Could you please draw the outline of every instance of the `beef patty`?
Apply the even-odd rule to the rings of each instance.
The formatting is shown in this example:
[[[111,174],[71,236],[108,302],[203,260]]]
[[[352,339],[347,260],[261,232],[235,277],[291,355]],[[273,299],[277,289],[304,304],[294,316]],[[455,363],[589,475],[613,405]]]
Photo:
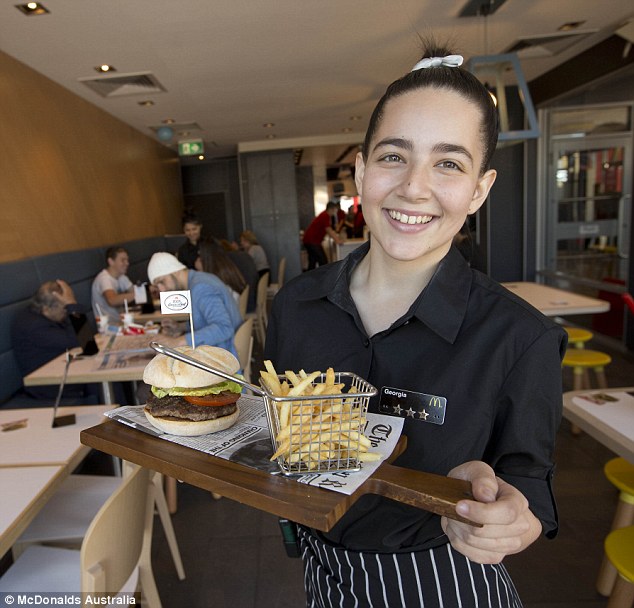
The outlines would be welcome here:
[[[152,416],[159,417],[168,417],[198,421],[215,419],[229,415],[235,412],[237,408],[236,403],[220,406],[198,406],[190,403],[182,397],[176,396],[167,396],[160,398],[157,397],[151,392],[147,400],[146,409]]]

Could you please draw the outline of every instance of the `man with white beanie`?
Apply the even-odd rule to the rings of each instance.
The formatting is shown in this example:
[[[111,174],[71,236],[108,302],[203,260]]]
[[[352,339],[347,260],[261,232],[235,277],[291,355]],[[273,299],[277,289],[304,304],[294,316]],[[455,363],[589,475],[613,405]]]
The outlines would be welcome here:
[[[237,356],[234,344],[234,335],[242,320],[237,304],[229,288],[217,277],[210,273],[190,270],[173,255],[166,252],[158,252],[153,255],[148,266],[148,278],[161,292],[190,290],[196,345],[206,344],[223,348],[230,351]],[[188,321],[179,322],[166,317],[162,322],[162,330],[168,337],[184,336],[188,344],[193,344]]]

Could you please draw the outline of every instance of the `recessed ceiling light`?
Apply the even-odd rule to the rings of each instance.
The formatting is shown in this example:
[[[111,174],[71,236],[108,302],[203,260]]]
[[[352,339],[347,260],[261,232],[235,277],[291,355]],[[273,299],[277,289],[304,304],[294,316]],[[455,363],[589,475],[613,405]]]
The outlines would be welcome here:
[[[362,117],[358,115],[354,115],[349,117],[349,120],[353,121],[357,121],[361,120]]]
[[[203,161],[205,157],[204,155],[200,155],[199,154],[198,159],[202,161],[202,159]]]
[[[274,134],[270,134],[266,136],[268,140],[269,139],[273,139],[277,136]]]
[[[275,126],[275,124],[271,122],[266,122],[268,123],[264,123],[263,126],[265,128],[271,128]]]
[[[156,103],[151,100],[145,100],[143,101],[139,101],[138,104],[139,105],[147,107],[152,106]]]
[[[94,69],[98,72],[102,73],[118,71],[114,67],[108,64],[102,64],[100,65],[95,67]]]
[[[174,124],[175,122],[175,120],[171,118],[167,118],[161,121],[163,122],[161,123],[166,124]]]
[[[568,22],[563,24],[556,29],[559,31],[570,31],[575,29],[579,27],[585,23],[585,21],[578,21],[574,22]]]
[[[347,133],[351,132],[353,130],[349,127],[346,127],[342,129],[342,132]]]
[[[49,10],[47,9],[41,4],[37,2],[28,2],[28,3],[16,5],[15,4],[16,8],[28,16],[39,15],[49,13]]]

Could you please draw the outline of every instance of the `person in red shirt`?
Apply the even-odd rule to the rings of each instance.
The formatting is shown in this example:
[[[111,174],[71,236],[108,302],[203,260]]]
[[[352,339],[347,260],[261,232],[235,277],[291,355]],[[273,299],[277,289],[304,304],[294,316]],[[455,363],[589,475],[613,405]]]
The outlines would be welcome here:
[[[328,263],[328,259],[322,246],[322,242],[327,233],[338,245],[343,242],[341,238],[332,227],[332,218],[337,216],[337,205],[333,202],[328,202],[325,210],[315,217],[304,233],[303,242],[309,257],[308,270],[312,270],[318,265],[320,266]]]

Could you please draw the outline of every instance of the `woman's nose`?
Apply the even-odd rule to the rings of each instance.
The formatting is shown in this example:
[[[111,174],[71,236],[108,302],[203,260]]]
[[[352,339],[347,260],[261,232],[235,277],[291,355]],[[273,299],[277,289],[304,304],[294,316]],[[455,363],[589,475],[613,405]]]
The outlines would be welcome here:
[[[423,167],[412,165],[408,171],[403,176],[403,180],[401,186],[401,195],[410,200],[425,200],[429,198],[431,194],[431,177],[428,171]]]

